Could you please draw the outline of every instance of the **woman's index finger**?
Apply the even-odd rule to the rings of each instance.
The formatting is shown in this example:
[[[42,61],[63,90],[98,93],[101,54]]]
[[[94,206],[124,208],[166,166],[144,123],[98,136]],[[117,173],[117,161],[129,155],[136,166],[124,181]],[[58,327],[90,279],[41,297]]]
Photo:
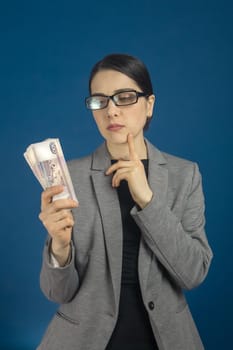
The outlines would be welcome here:
[[[137,160],[138,158],[138,156],[135,150],[134,139],[133,135],[132,134],[128,134],[127,139],[129,150],[129,154],[130,160]]]

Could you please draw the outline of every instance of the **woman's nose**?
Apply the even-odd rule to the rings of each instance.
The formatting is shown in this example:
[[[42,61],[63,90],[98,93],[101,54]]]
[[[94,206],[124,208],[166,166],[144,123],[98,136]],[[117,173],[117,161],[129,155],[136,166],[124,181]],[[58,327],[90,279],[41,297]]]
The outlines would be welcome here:
[[[117,116],[119,115],[119,107],[115,105],[114,101],[111,99],[110,98],[107,108],[107,113],[108,117]]]

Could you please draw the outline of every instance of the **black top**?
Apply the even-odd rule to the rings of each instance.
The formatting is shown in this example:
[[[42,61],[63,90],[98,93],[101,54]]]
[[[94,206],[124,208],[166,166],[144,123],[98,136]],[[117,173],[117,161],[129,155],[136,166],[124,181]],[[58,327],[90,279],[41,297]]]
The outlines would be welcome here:
[[[154,350],[158,349],[151,327],[148,315],[142,299],[138,277],[138,256],[141,233],[139,228],[129,213],[135,204],[129,191],[127,182],[123,180],[117,189],[121,211],[123,232],[123,255],[122,270],[121,289],[118,320],[110,340],[107,346],[106,350],[118,350],[122,349],[133,350]],[[142,160],[147,175],[148,172],[148,160]],[[113,163],[117,161],[112,161]]]

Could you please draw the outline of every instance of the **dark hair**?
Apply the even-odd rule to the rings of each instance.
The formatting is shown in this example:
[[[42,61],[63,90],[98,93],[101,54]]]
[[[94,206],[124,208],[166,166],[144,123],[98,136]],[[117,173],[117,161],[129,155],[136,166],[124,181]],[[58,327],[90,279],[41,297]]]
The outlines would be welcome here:
[[[144,63],[137,58],[126,54],[111,54],[106,56],[95,64],[91,71],[89,81],[89,91],[91,95],[91,84],[94,77],[98,72],[105,70],[114,70],[123,73],[136,82],[140,89],[148,95],[148,96],[153,94],[153,89],[149,73]],[[151,118],[147,118],[147,121],[144,127],[144,131],[148,128]]]

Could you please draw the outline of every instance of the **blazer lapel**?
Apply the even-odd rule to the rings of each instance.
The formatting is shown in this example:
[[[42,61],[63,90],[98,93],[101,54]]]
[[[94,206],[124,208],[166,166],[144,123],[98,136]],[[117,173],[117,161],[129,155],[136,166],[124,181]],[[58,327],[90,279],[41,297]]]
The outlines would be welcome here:
[[[149,162],[148,177],[148,181],[153,193],[154,193],[160,202],[166,200],[168,187],[168,170],[164,165],[167,163],[161,152],[156,148],[147,140],[146,140]],[[153,257],[153,253],[142,238],[141,241],[139,253],[139,275],[141,287],[146,292],[147,283],[149,272],[150,266],[152,262],[156,264],[157,260]],[[157,280],[157,284],[159,287],[159,278],[160,274],[158,273],[153,277]]]
[[[110,271],[115,300],[115,306],[116,308],[119,302],[121,280],[122,260],[122,227],[121,214],[117,192],[111,185],[111,177],[105,175],[105,172],[111,164],[111,161],[107,150],[104,143],[93,155],[92,170],[92,179],[95,192],[100,210],[103,225],[106,248]]]

